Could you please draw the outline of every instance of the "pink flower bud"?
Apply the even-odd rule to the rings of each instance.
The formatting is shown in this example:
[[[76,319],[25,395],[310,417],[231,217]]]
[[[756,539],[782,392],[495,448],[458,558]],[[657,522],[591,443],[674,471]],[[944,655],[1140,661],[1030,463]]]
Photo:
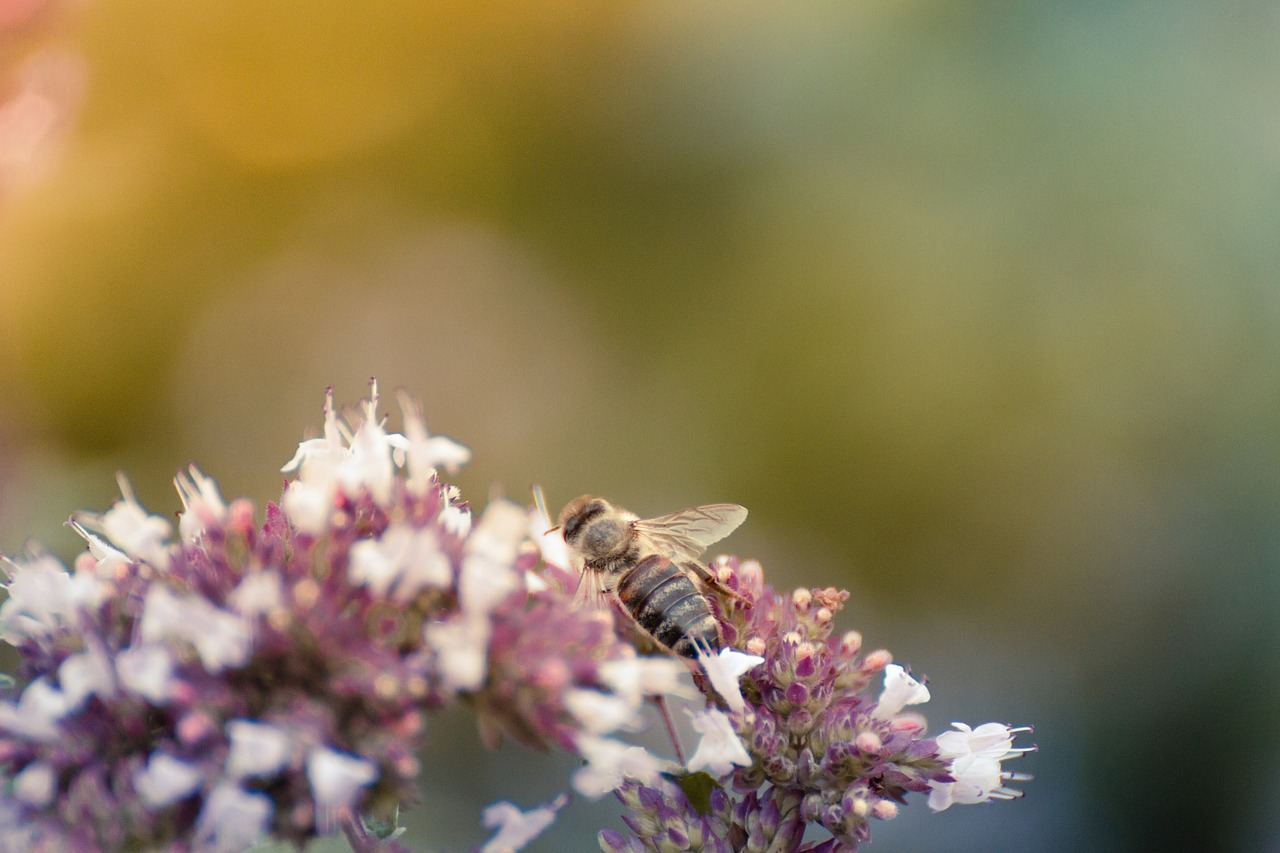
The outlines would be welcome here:
[[[896,804],[888,800],[878,800],[872,807],[871,812],[874,817],[881,820],[888,820],[894,818],[898,812],[898,808]]]
[[[875,754],[880,752],[883,748],[883,743],[880,737],[874,732],[869,730],[859,733],[855,740],[855,745],[861,753]]]
[[[886,650],[878,650],[870,653],[863,659],[861,669],[867,673],[874,673],[882,671],[893,659],[891,653]]]

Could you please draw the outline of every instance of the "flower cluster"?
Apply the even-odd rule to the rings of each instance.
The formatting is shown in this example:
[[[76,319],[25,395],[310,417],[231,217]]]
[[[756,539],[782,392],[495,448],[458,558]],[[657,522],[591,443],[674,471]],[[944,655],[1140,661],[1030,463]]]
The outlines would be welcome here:
[[[929,690],[882,650],[862,653],[862,638],[855,632],[834,636],[834,620],[849,594],[835,589],[798,589],[788,597],[765,585],[759,564],[721,556],[710,566],[720,583],[735,594],[715,598],[724,639],[764,658],[764,664],[746,671],[740,680],[746,706],[726,715],[751,759],[712,775],[731,789],[742,797],[736,801],[717,785],[708,800],[693,805],[686,791],[691,776],[653,786],[629,782],[617,794],[633,813],[624,819],[634,834],[628,838],[607,830],[599,839],[606,853],[649,851],[851,851],[870,839],[870,821],[891,819],[910,793],[927,793],[930,807],[939,812],[954,803],[975,803],[1021,796],[1004,782],[1029,778],[1002,771],[1001,762],[1034,748],[1013,748],[1016,729],[992,722],[974,729],[962,724],[936,738],[927,737],[924,718],[903,708],[929,700]],[[831,837],[800,847],[807,824],[824,827]],[[883,678],[878,694],[872,688]]]
[[[267,836],[299,843],[341,829],[362,849],[395,849],[367,829],[389,825],[399,804],[412,801],[429,712],[462,700],[477,710],[483,736],[491,742],[505,733],[524,743],[559,746],[587,757],[574,786],[595,797],[617,788],[624,774],[655,781],[664,762],[612,736],[631,726],[648,694],[673,692],[685,667],[672,659],[642,659],[616,634],[610,614],[576,606],[555,566],[534,573],[545,519],[508,501],[495,501],[478,517],[437,474],[466,462],[466,448],[426,431],[419,412],[406,400],[404,433],[387,433],[377,413],[374,398],[344,420],[328,402],[323,436],[303,442],[284,471],[292,476],[279,504],[268,504],[260,527],[250,502],[223,500],[214,482],[193,467],[175,481],[184,506],[176,527],[143,509],[122,482],[123,498],[105,513],[72,519],[89,546],[70,571],[46,553],[8,562],[7,599],[0,608],[0,637],[19,650],[22,688],[0,703],[0,773],[11,785],[0,802],[0,850],[184,849],[238,851]],[[528,834],[507,807],[491,819],[501,838]],[[531,811],[528,821],[549,823],[555,808]]]
[[[1000,762],[1015,754],[1012,729],[992,724],[926,739],[922,719],[901,709],[929,698],[927,690],[881,652],[861,655],[858,636],[831,637],[832,621],[846,594],[820,589],[781,596],[765,585],[758,565],[722,558],[710,565],[721,587],[713,599],[724,649],[702,648],[696,662],[636,652],[637,626],[618,608],[589,607],[573,595],[579,579],[544,510],[497,499],[478,516],[439,475],[468,461],[466,447],[428,432],[416,406],[402,398],[403,432],[389,432],[377,411],[376,385],[369,400],[344,418],[328,399],[322,436],[304,441],[282,470],[291,477],[280,500],[259,514],[247,500],[225,501],[212,480],[193,467],[175,480],[184,507],[176,526],[143,510],[122,480],[122,499],[104,514],[79,514],[71,523],[89,545],[70,570],[38,550],[6,563],[8,597],[0,607],[0,636],[21,654],[19,677],[0,688],[0,852],[157,849],[233,853],[267,837],[299,844],[341,830],[357,851],[394,851],[398,807],[413,801],[430,714],[454,703],[472,709],[486,744],[506,736],[537,748],[558,747],[583,759],[568,784],[582,797],[616,792],[630,808],[631,838],[602,833],[605,850],[795,850],[810,823],[827,827],[833,839],[812,849],[849,849],[868,837],[867,819],[891,817],[907,792],[927,792],[934,809],[1014,795]],[[699,702],[689,713],[701,740],[687,762],[667,760],[625,740],[653,696],[670,723],[666,699]],[[525,812],[505,801],[487,809],[482,822],[495,832],[482,853],[518,850],[551,823],[567,796]],[[886,683],[877,700],[865,693],[882,672]]]

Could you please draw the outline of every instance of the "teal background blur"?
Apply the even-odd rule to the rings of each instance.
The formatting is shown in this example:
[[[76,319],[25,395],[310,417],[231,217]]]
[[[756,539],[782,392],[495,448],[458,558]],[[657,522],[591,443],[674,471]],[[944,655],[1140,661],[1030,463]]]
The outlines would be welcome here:
[[[81,547],[62,523],[75,509],[108,507],[121,469],[153,512],[175,512],[172,473],[195,460],[231,495],[268,501],[303,430],[318,428],[324,387],[353,403],[374,376],[423,400],[430,427],[470,443],[476,460],[457,480],[474,503],[541,483],[554,504],[594,491],[646,515],[724,499],[749,506],[751,519],[725,546],[761,560],[776,585],[843,585],[854,593],[840,621],[931,679],[930,721],[1034,723],[1041,751],[1010,768],[1036,774],[1023,801],[928,814],[922,799],[873,831],[876,851],[1280,850],[1280,535],[1280,8],[1271,3],[1113,2],[608,2],[525,0],[341,2],[0,0],[0,95],[16,104],[30,63],[58,57],[46,102],[62,112],[33,145],[0,136],[0,543],[13,554],[30,534],[67,559]],[[406,814],[415,847],[453,851],[480,842],[479,811],[496,798],[530,806],[560,791],[573,762],[512,748],[485,754],[463,715],[438,723],[422,776],[427,802]],[[590,850],[618,806],[575,802],[533,850]]]

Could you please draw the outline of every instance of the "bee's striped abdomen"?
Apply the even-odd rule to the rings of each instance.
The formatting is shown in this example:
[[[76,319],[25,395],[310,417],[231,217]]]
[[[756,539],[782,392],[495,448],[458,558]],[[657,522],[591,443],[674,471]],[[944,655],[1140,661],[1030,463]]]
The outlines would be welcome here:
[[[619,598],[638,623],[660,643],[679,655],[692,658],[697,656],[699,645],[714,652],[722,648],[718,625],[705,597],[690,578],[668,559],[658,555],[650,555],[620,577],[616,591]]]

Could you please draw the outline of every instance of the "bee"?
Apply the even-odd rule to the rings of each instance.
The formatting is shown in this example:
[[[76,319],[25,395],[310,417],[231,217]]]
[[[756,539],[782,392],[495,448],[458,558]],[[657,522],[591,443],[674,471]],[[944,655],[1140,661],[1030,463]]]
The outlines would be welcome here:
[[[646,520],[599,497],[584,495],[569,503],[559,515],[559,525],[571,555],[581,563],[586,592],[594,598],[613,593],[637,624],[661,646],[680,656],[696,659],[700,650],[714,652],[723,647],[718,624],[700,584],[738,598],[718,581],[698,559],[708,546],[726,537],[746,520],[747,510],[737,504],[721,503],[698,506]]]

